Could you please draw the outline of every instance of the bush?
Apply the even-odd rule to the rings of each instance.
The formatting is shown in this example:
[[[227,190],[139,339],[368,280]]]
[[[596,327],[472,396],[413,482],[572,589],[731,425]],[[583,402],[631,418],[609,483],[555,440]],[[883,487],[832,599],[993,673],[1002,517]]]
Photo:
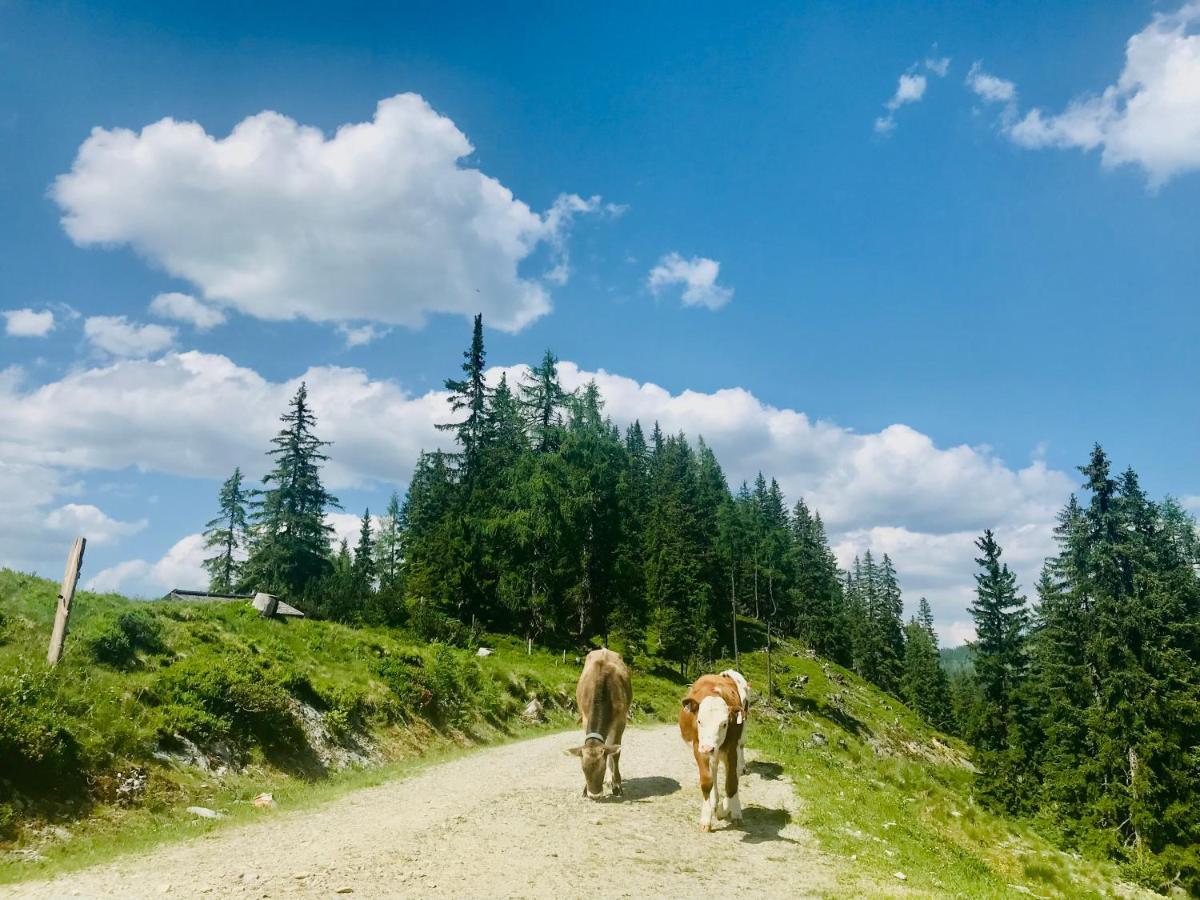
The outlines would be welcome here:
[[[425,663],[418,654],[404,654],[399,656],[386,657],[377,663],[375,670],[380,679],[396,697],[400,706],[405,712],[429,716],[433,700],[433,693],[423,668]]]
[[[410,626],[413,632],[424,640],[459,647],[473,647],[478,641],[480,636],[478,630],[472,630],[458,620],[438,610],[434,604],[424,599],[413,600],[409,613]]]
[[[0,770],[5,780],[31,795],[52,792],[62,798],[82,791],[84,786],[82,754],[78,739],[61,723],[64,717],[58,706],[51,674],[36,675],[25,673],[0,679]]]
[[[151,613],[141,608],[125,611],[101,625],[97,633],[91,636],[86,643],[90,653],[97,662],[119,668],[127,668],[134,664],[139,650],[148,654],[158,654],[167,650],[162,638],[161,625]]]
[[[267,749],[292,750],[307,746],[303,732],[293,710],[293,703],[280,674],[259,665],[243,654],[235,653],[224,656],[206,655],[192,657],[163,671],[152,685],[151,693],[161,712],[160,737],[169,737],[173,730],[195,739],[232,738],[239,741],[256,743]]]

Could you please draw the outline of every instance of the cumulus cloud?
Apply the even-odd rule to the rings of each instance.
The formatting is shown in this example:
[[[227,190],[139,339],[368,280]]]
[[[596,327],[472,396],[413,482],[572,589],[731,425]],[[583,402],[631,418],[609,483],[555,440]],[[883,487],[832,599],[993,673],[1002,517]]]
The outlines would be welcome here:
[[[967,82],[985,100],[1006,104],[1005,131],[1012,141],[1025,148],[1068,148],[1099,151],[1104,167],[1135,165],[1143,170],[1153,191],[1174,177],[1200,169],[1200,34],[1194,33],[1200,21],[1200,2],[1192,2],[1169,14],[1158,14],[1145,29],[1130,37],[1126,45],[1124,66],[1116,82],[1097,94],[1078,96],[1059,113],[1048,113],[1035,106],[1017,120],[1015,85],[972,68],[977,78]]]
[[[141,324],[129,322],[124,316],[93,316],[84,321],[84,333],[91,344],[102,351],[117,357],[141,357],[148,356],[167,350],[175,341],[175,329],[155,324]]]
[[[370,323],[359,326],[351,326],[344,324],[338,324],[338,331],[344,339],[346,348],[353,348],[359,346],[364,346],[388,334],[390,329],[379,327]]]
[[[28,308],[3,311],[6,335],[14,337],[43,337],[49,334],[55,327],[55,316],[51,310],[36,311]]]
[[[717,284],[720,266],[719,262],[705,257],[694,257],[686,259],[677,253],[672,252],[660,258],[649,274],[647,283],[651,291],[656,294],[669,287],[683,286],[682,301],[685,306],[702,306],[715,311],[728,303],[733,296],[734,290]]]
[[[188,294],[176,292],[158,294],[149,305],[150,312],[160,317],[190,324],[202,331],[210,329],[225,322],[227,317],[221,310],[203,302]]]
[[[152,562],[141,559],[127,560],[102,570],[85,583],[85,589],[102,592],[118,592],[137,597],[161,597],[176,587],[188,590],[206,590],[209,578],[202,565],[203,560],[212,553],[205,549],[203,535],[195,532],[176,542],[159,560]]]
[[[198,123],[163,119],[140,130],[95,128],[80,148],[70,172],[57,177],[51,193],[64,212],[63,227],[77,245],[127,245],[164,270],[195,285],[203,298],[260,318],[363,321],[418,327],[429,313],[483,314],[493,326],[514,332],[551,310],[547,283],[560,284],[567,279],[566,235],[574,218],[586,213],[619,209],[567,193],[539,215],[500,182],[463,162],[475,150],[453,121],[435,112],[421,96],[409,93],[381,100],[371,121],[340,126],[332,136],[270,110],[245,118],[225,137],[210,136]],[[543,254],[547,271],[529,274]]]
[[[968,72],[966,83],[969,89],[981,99],[988,103],[1011,104],[1016,102],[1017,96],[1016,86],[1013,82],[991,74],[983,70],[981,62],[976,61]]]
[[[802,496],[821,513],[842,562],[867,549],[894,554],[909,600],[928,595],[940,624],[947,628],[963,618],[974,571],[972,540],[986,527],[995,528],[1026,589],[1031,587],[1048,544],[1054,517],[1075,482],[1036,458],[1020,468],[1008,465],[985,447],[943,446],[909,426],[897,424],[866,435],[788,408],[772,407],[742,388],[672,393],[662,387],[604,371],[587,371],[568,361],[560,364],[560,378],[569,391],[595,379],[607,402],[606,410],[622,427],[637,418],[648,427],[657,420],[665,431],[704,437],[717,454],[734,486],[762,471],[777,478],[791,500]],[[444,391],[413,393],[391,380],[372,379],[361,368],[315,367],[288,381],[272,381],[222,356],[193,352],[167,354],[158,360],[130,359],[70,373],[58,381],[26,389],[16,377],[0,378],[0,458],[61,483],[65,473],[128,469],[221,479],[237,464],[252,476],[266,470],[264,450],[278,426],[277,418],[302,379],[307,382],[321,437],[333,441],[325,477],[333,490],[404,484],[421,448],[446,447],[450,438],[433,426],[450,418]],[[355,539],[358,518],[349,510],[333,519],[339,534]],[[515,367],[488,372],[493,384],[506,372],[511,383],[527,370]],[[0,534],[0,562],[8,551]]]
[[[110,545],[145,528],[146,521],[120,521],[108,515],[94,504],[76,502],[83,488],[60,470],[33,461],[19,460],[7,451],[4,441],[0,438],[0,497],[4,497],[4,515],[0,517],[0,566],[32,571],[45,566],[60,566],[72,539],[82,534],[94,545]]]
[[[925,71],[937,77],[944,77],[949,71],[950,61],[948,57],[931,56],[925,59],[923,64],[915,64],[899,76],[895,92],[885,104],[886,114],[877,118],[874,123],[874,130],[880,134],[887,134],[894,130],[896,123],[895,113],[903,106],[921,101],[925,95],[928,85],[928,77],[921,72],[922,65]]]

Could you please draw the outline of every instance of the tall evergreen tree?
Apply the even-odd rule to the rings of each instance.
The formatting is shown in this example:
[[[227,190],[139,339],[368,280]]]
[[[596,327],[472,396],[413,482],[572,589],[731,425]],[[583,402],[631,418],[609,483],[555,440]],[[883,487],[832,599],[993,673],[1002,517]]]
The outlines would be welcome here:
[[[380,523],[379,532],[374,543],[374,566],[379,580],[381,592],[395,589],[400,581],[402,557],[402,515],[399,495],[393,491],[390,497],[386,511]]]
[[[463,354],[464,360],[462,367],[464,377],[460,379],[447,379],[444,386],[450,395],[448,401],[454,413],[466,412],[465,418],[460,422],[437,424],[438,429],[454,432],[461,451],[464,468],[469,475],[476,464],[485,437],[488,393],[485,378],[486,353],[484,347],[482,315],[478,313],[474,318],[471,344]]]
[[[545,454],[557,447],[561,433],[561,411],[567,399],[558,379],[557,358],[551,351],[547,350],[540,364],[532,368],[520,386],[519,395],[534,451]]]
[[[1028,792],[1023,786],[1026,767],[1022,729],[1024,718],[1023,691],[1028,670],[1027,635],[1029,620],[1025,597],[1018,593],[1016,577],[1000,559],[1002,550],[989,529],[975,544],[982,554],[976,561],[981,570],[976,576],[976,599],[970,608],[975,624],[974,664],[982,698],[984,715],[977,734],[971,736],[981,752],[981,773],[986,791],[1011,809],[1018,809],[1026,801]]]
[[[904,627],[904,662],[901,682],[904,699],[928,723],[944,731],[954,731],[949,680],[940,663],[937,640],[933,627],[932,613],[926,599],[921,597],[918,614]]]
[[[219,515],[207,523],[204,537],[205,549],[218,549],[217,554],[204,560],[203,564],[210,577],[209,590],[214,593],[228,594],[233,592],[240,579],[241,562],[238,555],[245,550],[248,538],[247,507],[249,496],[243,485],[243,477],[239,467],[223,484],[219,493]]]
[[[375,542],[369,510],[365,509],[361,520],[359,538],[354,553],[353,572],[360,589],[364,595],[374,589],[377,576],[377,572],[375,556]]]
[[[242,582],[253,589],[263,589],[294,596],[300,595],[307,583],[329,571],[329,545],[332,529],[324,517],[329,508],[340,508],[337,499],[324,488],[319,470],[327,458],[322,449],[330,444],[315,436],[316,420],[309,405],[306,385],[302,383],[281,418],[284,427],[271,442],[275,448],[267,452],[274,460],[274,467],[263,480],[264,487],[255,503],[249,557],[244,568]]]

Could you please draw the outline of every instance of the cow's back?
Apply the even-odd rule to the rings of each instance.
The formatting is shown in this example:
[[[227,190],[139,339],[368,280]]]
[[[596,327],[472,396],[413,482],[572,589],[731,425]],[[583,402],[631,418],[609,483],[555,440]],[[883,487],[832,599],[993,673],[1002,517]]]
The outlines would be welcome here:
[[[632,697],[631,679],[628,669],[619,654],[605,648],[601,648],[590,652],[586,658],[576,691],[577,707],[582,717],[593,720],[588,727],[597,730],[593,710],[601,713],[606,719],[605,726],[613,722],[624,722],[627,717]],[[604,707],[598,711],[597,706]]]

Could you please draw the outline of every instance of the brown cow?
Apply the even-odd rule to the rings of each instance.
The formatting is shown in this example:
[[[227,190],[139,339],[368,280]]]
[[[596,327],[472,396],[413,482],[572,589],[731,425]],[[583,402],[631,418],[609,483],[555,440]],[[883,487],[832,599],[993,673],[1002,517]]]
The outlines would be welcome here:
[[[711,831],[713,814],[719,819],[729,818],[734,822],[742,821],[742,810],[738,792],[739,778],[737,752],[744,725],[744,714],[737,683],[726,675],[702,675],[692,686],[683,700],[679,716],[680,733],[684,741],[690,744],[699,770],[700,785],[703,797],[699,824],[702,831]],[[721,758],[725,761],[725,790],[727,806],[721,803],[717,783]]]
[[[584,796],[596,799],[602,796],[606,761],[611,770],[612,794],[619,797],[622,792],[619,758],[622,738],[632,698],[631,681],[629,671],[618,654],[603,648],[588,653],[577,687],[576,696],[585,735],[583,745],[568,752],[580,757],[585,780]]]

